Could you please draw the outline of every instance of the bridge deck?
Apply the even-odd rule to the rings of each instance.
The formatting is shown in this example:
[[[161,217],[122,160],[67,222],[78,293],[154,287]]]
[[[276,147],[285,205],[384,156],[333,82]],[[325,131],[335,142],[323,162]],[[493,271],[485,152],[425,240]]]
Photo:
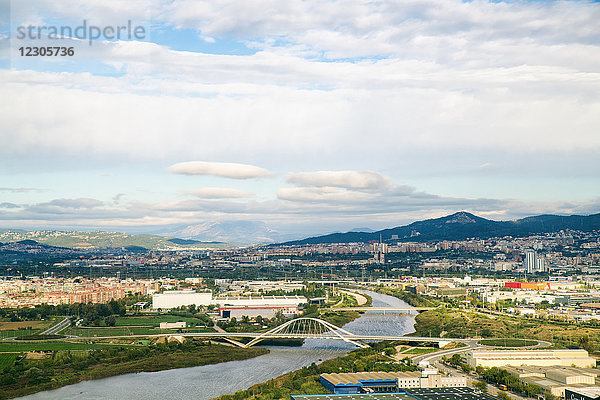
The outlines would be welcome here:
[[[421,311],[434,310],[436,307],[347,307],[333,308],[332,306],[331,310],[352,311],[391,311],[389,312],[398,311]]]
[[[153,334],[147,335],[131,335],[92,337],[75,337],[71,336],[70,339],[103,339],[147,337],[160,337],[175,336],[215,338],[219,337],[228,338],[255,338],[262,337],[262,339],[306,339],[310,338],[323,339],[333,339],[340,340],[341,337],[330,333],[324,334],[270,334],[265,336],[261,333],[212,332],[192,333],[186,333]],[[458,339],[430,337],[394,336],[362,335],[342,335],[344,339],[353,340],[378,341],[386,340],[395,341],[441,342],[455,341],[468,343],[472,339]]]

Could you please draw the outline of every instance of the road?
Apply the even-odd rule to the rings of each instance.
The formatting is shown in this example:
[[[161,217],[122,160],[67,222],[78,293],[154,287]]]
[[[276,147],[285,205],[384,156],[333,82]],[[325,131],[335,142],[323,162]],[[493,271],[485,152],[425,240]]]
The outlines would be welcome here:
[[[67,317],[57,324],[49,328],[45,331],[40,334],[45,335],[50,335],[57,334],[61,331],[66,328],[70,325],[71,321],[70,317]]]

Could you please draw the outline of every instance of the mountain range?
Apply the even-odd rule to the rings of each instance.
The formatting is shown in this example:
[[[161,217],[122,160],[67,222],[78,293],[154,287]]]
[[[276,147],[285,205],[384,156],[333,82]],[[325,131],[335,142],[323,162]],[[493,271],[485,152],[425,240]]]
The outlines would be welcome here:
[[[142,248],[152,250],[171,250],[183,248],[220,248],[229,247],[226,243],[212,242],[204,242],[196,240],[185,240],[170,236],[153,235],[149,234],[128,234],[117,232],[109,232],[57,231],[49,230],[35,231],[13,230],[2,230],[0,234],[0,243],[37,244],[74,249],[89,250],[107,248]]]
[[[467,212],[462,211],[444,217],[419,221],[407,225],[371,232],[357,232],[335,233],[282,243],[286,245],[320,244],[335,243],[367,242],[377,240],[388,242],[408,241],[419,242],[447,240],[464,240],[470,238],[478,238],[482,239],[507,236],[519,237],[538,234],[558,232],[562,230],[575,230],[587,232],[600,229],[600,213],[586,216],[574,215],[569,216],[549,215],[538,215],[510,221],[496,221],[483,218]]]
[[[232,243],[243,245],[270,243],[278,242],[297,238],[303,236],[295,235],[288,235],[282,234],[268,226],[266,223],[259,221],[213,221],[204,223],[179,227],[164,233],[165,234],[185,239],[190,239],[208,242],[214,241]]]
[[[443,217],[414,222],[408,225],[375,231],[365,228],[356,228],[344,233],[339,232],[297,240],[298,235],[287,235],[276,231],[262,222],[248,221],[211,222],[174,228],[161,234],[128,234],[116,232],[50,231],[0,230],[0,247],[3,252],[22,251],[23,246],[37,244],[71,249],[88,250],[110,248],[165,250],[205,248],[227,248],[234,244],[241,245],[275,243],[290,245],[361,242],[377,241],[381,238],[384,242],[458,240],[510,236],[516,237],[567,230],[591,231],[600,229],[600,214],[581,216],[538,215],[510,221],[496,221],[487,219],[463,211]],[[20,242],[16,249],[1,245]]]

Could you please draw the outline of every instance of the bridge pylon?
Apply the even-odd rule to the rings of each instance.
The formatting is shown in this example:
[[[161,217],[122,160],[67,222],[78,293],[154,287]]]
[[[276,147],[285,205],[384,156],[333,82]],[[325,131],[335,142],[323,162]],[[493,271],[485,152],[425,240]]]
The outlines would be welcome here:
[[[351,337],[355,335],[326,321],[317,318],[301,317],[302,318],[293,319],[260,335],[243,346],[246,348],[250,347],[265,339],[278,338],[286,338],[290,339],[299,338],[330,338],[334,337],[362,348],[370,347]]]

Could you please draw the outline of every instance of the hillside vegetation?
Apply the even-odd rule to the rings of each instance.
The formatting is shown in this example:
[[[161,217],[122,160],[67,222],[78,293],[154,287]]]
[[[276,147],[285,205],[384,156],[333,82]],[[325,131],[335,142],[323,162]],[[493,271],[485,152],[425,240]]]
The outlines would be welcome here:
[[[228,245],[224,243],[213,243],[185,240],[157,235],[141,234],[134,235],[116,232],[104,232],[100,231],[94,232],[68,231],[31,231],[10,230],[0,233],[0,243],[15,242],[26,240],[32,240],[38,243],[52,246],[83,249],[104,248],[140,247],[152,250],[183,248],[224,248]]]

